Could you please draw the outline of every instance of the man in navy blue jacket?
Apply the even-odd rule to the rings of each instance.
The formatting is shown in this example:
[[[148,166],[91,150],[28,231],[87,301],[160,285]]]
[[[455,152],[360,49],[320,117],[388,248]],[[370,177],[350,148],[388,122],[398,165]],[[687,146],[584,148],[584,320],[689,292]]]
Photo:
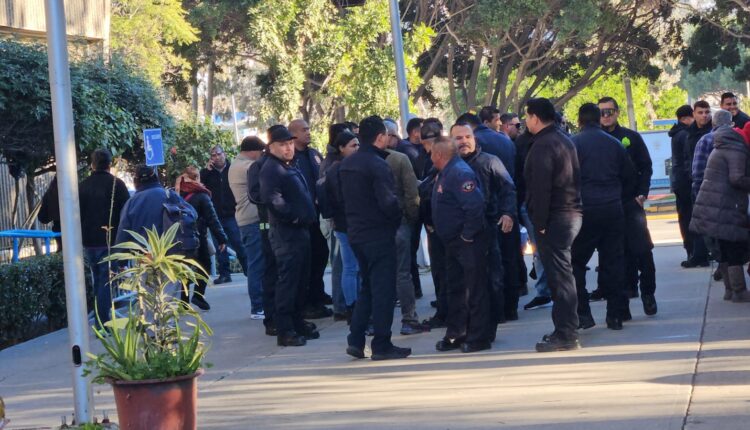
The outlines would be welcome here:
[[[371,345],[373,360],[381,360],[405,358],[411,354],[411,349],[394,346],[391,341],[391,331],[396,295],[396,232],[401,222],[401,211],[396,193],[393,174],[385,159],[388,154],[385,150],[390,140],[381,117],[373,116],[361,121],[359,130],[360,150],[341,161],[340,173],[347,225],[347,234],[359,264],[362,285],[350,324],[347,353],[356,358],[364,358],[365,334],[371,317],[374,335]]]
[[[487,256],[488,244],[485,225],[485,201],[477,175],[458,155],[458,150],[453,139],[440,136],[436,139],[431,152],[433,164],[439,171],[432,193],[432,213],[435,231],[446,246],[445,260],[447,283],[447,296],[446,335],[436,345],[437,351],[447,351],[460,348],[465,353],[491,349],[492,331],[495,327],[491,322],[487,284]]]
[[[515,163],[516,149],[514,143],[505,135],[491,129],[481,122],[480,118],[476,115],[471,113],[463,113],[456,121],[457,124],[467,124],[471,126],[474,132],[475,139],[482,151],[498,157],[506,167],[512,178],[515,178]]]
[[[581,229],[572,246],[572,261],[578,296],[578,306],[579,326],[585,330],[595,325],[589,304],[589,295],[586,289],[586,266],[592,256],[595,249],[599,251],[599,276],[607,280],[605,295],[607,302],[607,327],[614,330],[622,330],[622,318],[628,301],[624,286],[624,246],[625,224],[622,202],[623,189],[631,186],[635,179],[634,170],[626,151],[618,140],[609,135],[601,129],[600,122],[601,113],[597,105],[589,102],[580,107],[578,120],[581,132],[572,137],[578,156],[581,174],[581,193],[583,208],[583,221]]]
[[[270,224],[269,238],[275,258],[277,270],[277,278],[274,297],[275,305],[274,321],[277,334],[277,343],[281,346],[305,346],[306,340],[319,338],[319,333],[302,319],[302,315],[310,271],[310,226],[317,222],[318,218],[305,178],[293,163],[294,155],[294,138],[285,127],[278,127],[271,134],[268,146],[269,156],[262,166],[259,176],[261,201],[268,211]]]
[[[501,252],[498,240],[498,233],[509,233],[513,228],[517,212],[517,206],[515,188],[507,170],[498,157],[484,152],[477,145],[471,129],[468,125],[455,124],[451,129],[451,137],[455,140],[460,156],[472,169],[477,175],[485,201],[485,216],[487,224],[486,235],[488,243],[488,282],[491,305],[491,339],[494,340],[495,325],[505,320],[506,316],[506,296],[512,304],[512,297],[518,298],[517,290],[506,291],[505,286]]]

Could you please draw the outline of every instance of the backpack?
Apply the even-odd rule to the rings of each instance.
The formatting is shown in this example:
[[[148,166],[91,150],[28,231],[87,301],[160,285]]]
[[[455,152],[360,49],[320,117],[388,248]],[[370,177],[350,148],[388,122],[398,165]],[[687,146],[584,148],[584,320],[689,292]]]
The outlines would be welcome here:
[[[200,244],[197,224],[198,216],[194,208],[173,191],[165,190],[167,198],[163,205],[163,218],[162,225],[163,231],[166,231],[175,224],[180,224],[174,239],[178,242],[176,246],[172,248],[171,253],[176,253],[186,255],[198,250]]]

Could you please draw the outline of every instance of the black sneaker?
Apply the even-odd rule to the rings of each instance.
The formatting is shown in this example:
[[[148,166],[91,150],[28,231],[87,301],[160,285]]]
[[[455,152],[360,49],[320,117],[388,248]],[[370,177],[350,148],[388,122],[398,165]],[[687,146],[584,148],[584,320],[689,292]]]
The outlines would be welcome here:
[[[203,298],[198,295],[194,294],[191,300],[191,303],[195,305],[199,308],[204,311],[208,311],[211,308],[208,302]]]
[[[439,328],[445,328],[446,324],[445,320],[436,316],[434,316],[423,321],[422,324],[428,326],[432,329]]]
[[[553,301],[550,297],[539,296],[535,296],[528,304],[524,305],[524,310],[530,310],[539,308],[549,304]]]
[[[306,345],[306,341],[305,337],[298,334],[294,332],[290,332],[283,335],[279,335],[277,338],[277,345],[280,346],[288,346],[286,347],[294,346],[294,347],[298,346],[302,346]]]
[[[267,336],[271,336],[274,337],[278,335],[277,330],[275,326],[271,325],[267,325],[266,327],[265,325],[265,333]]]
[[[589,315],[579,315],[579,324],[578,328],[581,329],[588,329],[594,327],[596,324],[594,319],[593,316]]]
[[[319,319],[331,317],[333,315],[333,311],[329,309],[323,305],[318,305],[316,306],[308,306],[304,311],[302,316],[306,319]]]
[[[231,276],[220,276],[214,280],[213,282],[216,286],[217,285],[225,283],[231,283],[232,281]]]
[[[408,357],[412,352],[411,348],[404,348],[393,346],[389,350],[379,353],[373,353],[371,356],[371,360],[376,361],[396,359],[402,359]]]
[[[597,288],[589,294],[589,301],[592,302],[601,301],[605,300],[604,293],[604,291],[598,288]]]
[[[461,344],[461,353],[470,353],[482,351],[491,349],[491,342],[487,341],[481,342],[469,342]]]
[[[655,298],[654,294],[643,294],[641,298],[642,298],[644,313],[647,315],[651,316],[656,314],[658,310],[657,304]]]
[[[401,335],[409,335],[418,334],[430,331],[430,327],[415,321],[403,322],[400,332]]]
[[[346,353],[351,356],[358,359],[364,359],[365,357],[364,350],[365,349],[354,346],[349,345],[346,349]]]
[[[444,352],[454,350],[461,348],[462,341],[458,339],[450,339],[444,338],[437,342],[435,347],[437,351]]]
[[[566,351],[580,349],[581,347],[580,342],[578,338],[572,339],[564,339],[555,334],[543,336],[542,341],[537,343],[535,348],[537,352],[547,352]]]

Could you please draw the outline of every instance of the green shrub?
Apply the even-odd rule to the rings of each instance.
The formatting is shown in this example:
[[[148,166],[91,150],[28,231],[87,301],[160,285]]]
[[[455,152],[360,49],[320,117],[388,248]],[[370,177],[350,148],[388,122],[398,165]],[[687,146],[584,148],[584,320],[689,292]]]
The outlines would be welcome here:
[[[0,265],[0,349],[64,327],[66,327],[67,319],[62,254],[52,254],[21,259],[18,263]],[[91,297],[90,281],[87,276],[87,300]]]
[[[234,140],[233,134],[207,121],[187,120],[178,122],[172,133],[172,140],[168,142],[165,148],[167,184],[172,187],[176,178],[182,174],[184,169],[191,165],[201,168],[205,167],[210,159],[210,149],[217,144],[223,147],[228,159],[232,159],[238,152],[238,145]]]

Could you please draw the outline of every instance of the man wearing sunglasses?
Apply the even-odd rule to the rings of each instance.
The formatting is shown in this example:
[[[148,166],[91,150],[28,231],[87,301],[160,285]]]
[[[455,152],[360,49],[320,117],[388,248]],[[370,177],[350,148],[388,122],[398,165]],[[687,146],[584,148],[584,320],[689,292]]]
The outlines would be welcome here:
[[[739,108],[738,99],[736,95],[731,92],[726,92],[721,95],[721,99],[720,108],[729,111],[732,115],[732,120],[735,127],[742,129],[749,120],[750,122],[750,116],[743,112]]]
[[[604,97],[597,102],[601,113],[601,125],[603,129],[618,140],[625,148],[636,171],[635,188],[623,189],[623,207],[625,218],[625,288],[631,297],[637,297],[639,280],[644,310],[647,315],[653,315],[658,311],[654,295],[655,291],[655,267],[652,250],[654,246],[648,229],[646,216],[643,206],[649,192],[651,177],[653,173],[652,162],[648,149],[639,133],[633,130],[620,126],[618,122],[619,106],[616,100],[610,97]],[[622,322],[632,319],[628,305],[623,308]],[[607,290],[600,287],[596,298],[603,298],[601,292]]]

